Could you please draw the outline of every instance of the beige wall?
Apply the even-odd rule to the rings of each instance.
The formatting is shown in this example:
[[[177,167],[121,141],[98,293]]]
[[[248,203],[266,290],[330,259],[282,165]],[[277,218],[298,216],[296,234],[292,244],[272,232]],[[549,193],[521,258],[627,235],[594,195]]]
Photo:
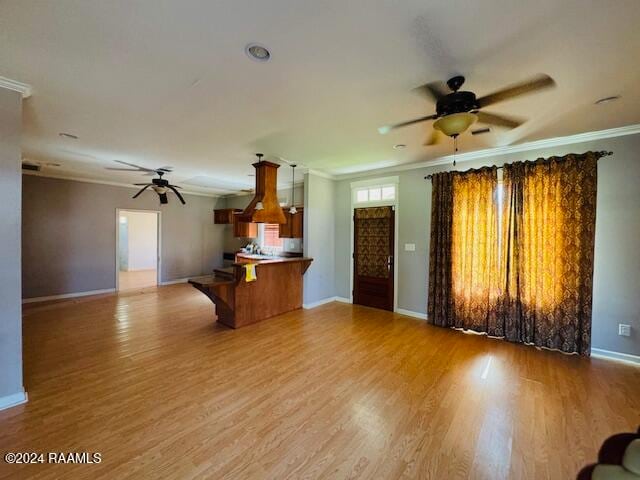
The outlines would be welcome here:
[[[116,208],[161,210],[161,281],[168,281],[203,274],[222,264],[223,231],[213,223],[213,210],[221,200],[205,196],[185,195],[186,205],[182,205],[171,193],[168,205],[160,205],[157,195],[149,190],[136,199],[131,198],[136,190],[130,188],[23,175],[23,234],[22,238],[23,256],[23,298],[28,298],[115,288]]]
[[[12,401],[10,396],[19,396],[23,393],[22,370],[22,326],[20,293],[21,285],[20,270],[21,202],[21,184],[20,179],[21,151],[20,144],[22,117],[22,96],[16,92],[0,88],[0,264],[0,407],[6,405]]]

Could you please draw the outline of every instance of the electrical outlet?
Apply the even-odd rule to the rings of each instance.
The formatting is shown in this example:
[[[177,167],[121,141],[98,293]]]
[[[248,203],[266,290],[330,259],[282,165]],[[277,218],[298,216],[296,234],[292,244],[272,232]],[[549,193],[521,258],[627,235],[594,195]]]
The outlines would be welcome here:
[[[631,326],[629,325],[623,324],[619,324],[619,333],[617,333],[621,336],[630,336],[631,334]]]
[[[415,251],[415,244],[408,244],[408,243],[404,245],[404,250],[407,251]]]

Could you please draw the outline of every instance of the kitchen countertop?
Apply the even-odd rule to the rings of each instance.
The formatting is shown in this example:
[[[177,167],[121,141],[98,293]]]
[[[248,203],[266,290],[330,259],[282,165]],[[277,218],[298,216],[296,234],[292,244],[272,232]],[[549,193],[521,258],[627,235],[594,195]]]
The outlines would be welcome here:
[[[295,262],[301,262],[305,261],[309,262],[312,261],[312,258],[306,257],[271,257],[259,259],[249,258],[251,257],[242,256],[245,258],[252,261],[250,263],[259,265],[268,264],[282,263]],[[247,262],[243,263],[238,262],[231,264],[234,266],[241,266],[246,264]]]

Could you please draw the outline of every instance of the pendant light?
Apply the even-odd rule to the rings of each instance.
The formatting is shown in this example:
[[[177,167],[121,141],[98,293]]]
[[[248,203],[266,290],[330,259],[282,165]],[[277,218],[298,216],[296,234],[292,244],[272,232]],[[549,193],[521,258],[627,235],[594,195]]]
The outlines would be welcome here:
[[[296,214],[297,212],[294,201],[295,180],[295,169],[297,165],[293,164],[291,165],[292,169],[292,185],[291,206],[289,210],[290,215],[291,214]]]

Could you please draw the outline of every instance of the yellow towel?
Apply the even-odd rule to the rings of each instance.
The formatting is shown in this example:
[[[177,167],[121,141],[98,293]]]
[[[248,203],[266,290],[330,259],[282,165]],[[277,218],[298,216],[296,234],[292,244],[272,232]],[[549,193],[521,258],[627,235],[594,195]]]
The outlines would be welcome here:
[[[250,263],[244,265],[245,271],[245,281],[247,282],[251,282],[257,280],[256,271],[256,264]]]

